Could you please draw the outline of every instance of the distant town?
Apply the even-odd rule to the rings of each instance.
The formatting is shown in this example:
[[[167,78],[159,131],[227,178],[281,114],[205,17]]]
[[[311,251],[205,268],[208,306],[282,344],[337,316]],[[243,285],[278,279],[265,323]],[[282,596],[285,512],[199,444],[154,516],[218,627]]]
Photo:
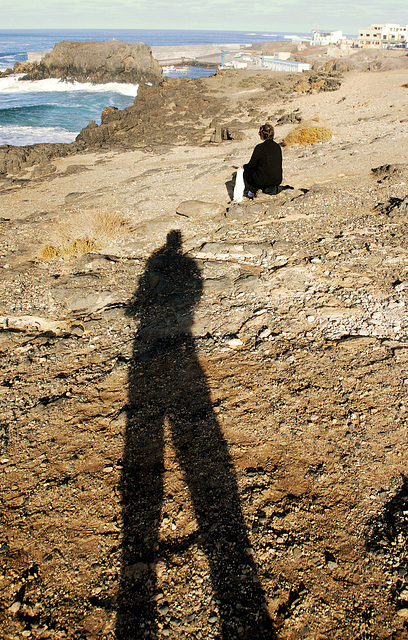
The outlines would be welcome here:
[[[408,25],[404,26],[387,22],[386,24],[372,24],[366,29],[359,30],[357,37],[345,36],[341,30],[313,30],[310,37],[295,35],[283,36],[288,46],[279,47],[278,41],[256,45],[246,44],[198,44],[151,47],[153,55],[162,66],[164,75],[175,73],[187,73],[189,65],[194,65],[224,69],[240,69],[291,72],[309,71],[312,66],[307,60],[312,50],[318,56],[325,54],[335,58],[346,56],[355,49],[375,49],[379,50],[394,49],[408,49]],[[28,63],[40,63],[46,52],[28,52]]]
[[[366,29],[359,30],[358,38],[348,38],[343,35],[342,31],[325,31],[317,30],[312,32],[311,45],[320,46],[327,46],[331,44],[349,46],[355,46],[363,48],[376,48],[381,49],[404,48],[408,48],[408,41],[407,37],[408,29],[408,25],[404,26],[397,24],[390,24],[372,24]]]
[[[294,35],[285,36],[286,40],[290,41],[292,45],[297,43],[297,52],[300,53],[311,47],[327,49],[327,53],[345,55],[352,49],[408,49],[408,25],[404,26],[398,24],[389,23],[385,24],[372,24],[366,29],[359,30],[358,37],[345,36],[341,30],[313,30],[310,38]],[[300,72],[309,70],[312,66],[306,62],[293,59],[293,51],[276,51],[272,55],[256,54],[243,51],[242,45],[239,51],[234,51],[231,47],[222,53],[221,68],[232,68],[270,70],[275,71]]]

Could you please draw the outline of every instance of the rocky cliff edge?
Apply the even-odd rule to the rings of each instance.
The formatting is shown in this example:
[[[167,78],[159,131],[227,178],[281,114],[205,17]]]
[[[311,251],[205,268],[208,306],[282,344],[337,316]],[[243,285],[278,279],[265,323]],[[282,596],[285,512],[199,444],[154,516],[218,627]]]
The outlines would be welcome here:
[[[51,52],[46,54],[40,63],[29,65],[25,80],[36,80],[48,78],[57,78],[96,83],[118,82],[127,83],[149,82],[156,83],[162,79],[162,70],[160,64],[153,58],[150,47],[143,43],[128,43],[116,40],[98,42],[87,42],[63,41],[56,44]],[[16,72],[27,70],[27,62],[13,70]]]

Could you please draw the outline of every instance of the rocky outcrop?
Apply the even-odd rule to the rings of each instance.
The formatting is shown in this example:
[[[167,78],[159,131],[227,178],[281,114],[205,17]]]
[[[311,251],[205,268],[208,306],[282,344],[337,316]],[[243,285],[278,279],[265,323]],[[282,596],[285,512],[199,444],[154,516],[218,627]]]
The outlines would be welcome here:
[[[218,73],[211,78],[185,79],[166,78],[157,86],[140,85],[134,105],[121,111],[106,113],[100,126],[93,122],[81,131],[77,139],[88,147],[133,147],[163,144],[200,144],[225,140],[239,139],[243,128],[259,126],[259,122],[269,117],[271,107],[277,99],[291,95],[298,78],[297,74],[266,74],[229,71]],[[238,99],[234,93],[238,92]]]
[[[4,71],[0,71],[0,77],[5,77],[13,73],[13,69],[9,68],[8,68]]]
[[[64,41],[57,43],[51,52],[46,54],[40,63],[32,65],[24,79],[29,80],[35,80],[49,78],[57,78],[96,83],[119,82],[130,83],[147,82],[158,83],[162,77],[161,66],[153,57],[149,46],[143,43],[128,43],[115,40],[100,42],[86,42]],[[16,72],[20,68],[15,68]]]
[[[298,74],[264,73],[252,73],[236,71],[228,71],[211,77],[194,79],[176,79],[166,78],[156,85],[140,84],[134,104],[123,110],[108,107],[103,111],[100,126],[93,120],[81,132],[73,144],[39,144],[22,147],[0,146],[0,175],[7,175],[42,162],[47,162],[52,158],[76,153],[86,148],[93,149],[103,148],[128,149],[161,145],[200,144],[225,140],[240,140],[243,129],[257,127],[270,116],[272,105],[278,100],[291,95],[298,78]],[[25,77],[34,78],[42,69],[38,64],[36,68]]]
[[[18,173],[23,169],[37,165],[43,165],[48,163],[52,158],[62,157],[76,153],[84,148],[84,144],[75,142],[73,143],[42,143],[21,147],[10,145],[6,145],[0,146],[0,176],[5,176]]]
[[[117,146],[144,146],[148,144],[170,144],[184,142],[198,143],[203,141],[207,128],[206,117],[220,116],[225,106],[211,94],[200,80],[190,80],[166,79],[158,86],[140,85],[134,105],[121,111],[106,113],[100,126],[93,122],[81,131],[77,139],[90,147],[110,145]]]

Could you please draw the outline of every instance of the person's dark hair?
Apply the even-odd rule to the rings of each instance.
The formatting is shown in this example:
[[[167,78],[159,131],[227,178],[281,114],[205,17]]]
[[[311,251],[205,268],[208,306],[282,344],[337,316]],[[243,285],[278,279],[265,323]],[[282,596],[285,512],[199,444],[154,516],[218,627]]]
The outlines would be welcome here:
[[[268,122],[261,126],[259,130],[259,134],[262,140],[273,139],[274,137],[274,128],[272,124]]]

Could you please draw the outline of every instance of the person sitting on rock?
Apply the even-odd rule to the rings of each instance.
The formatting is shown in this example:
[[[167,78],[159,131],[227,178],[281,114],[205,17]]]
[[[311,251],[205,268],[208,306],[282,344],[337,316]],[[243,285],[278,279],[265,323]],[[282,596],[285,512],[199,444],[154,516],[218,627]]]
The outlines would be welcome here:
[[[260,127],[259,134],[262,142],[255,147],[249,162],[238,168],[237,173],[233,199],[234,202],[242,202],[243,196],[246,188],[249,199],[255,197],[257,190],[261,189],[265,193],[272,195],[279,193],[283,188],[279,186],[282,181],[282,153],[280,145],[274,141],[274,128],[272,124],[268,122]]]

